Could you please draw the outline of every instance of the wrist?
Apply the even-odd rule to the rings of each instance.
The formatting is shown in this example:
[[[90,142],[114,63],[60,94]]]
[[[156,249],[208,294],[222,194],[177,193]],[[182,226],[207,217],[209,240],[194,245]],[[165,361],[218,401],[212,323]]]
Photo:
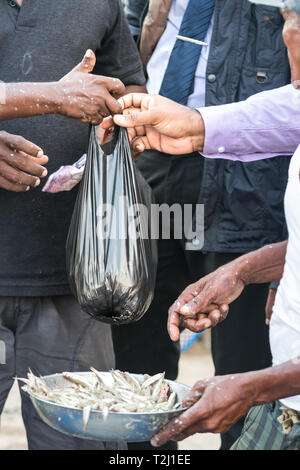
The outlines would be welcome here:
[[[202,152],[204,147],[205,135],[205,130],[204,121],[202,117],[200,112],[196,109],[193,109],[191,115],[191,119],[190,123],[191,135],[193,150],[195,151]]]
[[[237,275],[240,281],[242,281],[245,286],[249,284],[253,283],[253,272],[255,264],[255,260],[253,254],[254,252],[239,257],[235,260],[233,262]]]
[[[46,91],[47,89],[46,95],[48,99],[48,104],[50,111],[50,113],[55,114],[61,114],[64,98],[64,93],[63,86],[58,82],[51,82],[46,84]]]
[[[265,389],[265,382],[264,377],[262,371],[256,371],[252,372],[243,373],[239,374],[240,380],[240,384],[241,394],[245,400],[249,402],[250,407],[262,405],[273,400],[269,398],[268,394]]]
[[[242,282],[245,286],[249,283],[248,281],[249,275],[248,273],[250,269],[249,262],[249,261],[245,256],[241,256],[225,265],[218,268],[218,272],[219,270],[221,274],[225,267],[230,277],[234,277],[237,280]]]

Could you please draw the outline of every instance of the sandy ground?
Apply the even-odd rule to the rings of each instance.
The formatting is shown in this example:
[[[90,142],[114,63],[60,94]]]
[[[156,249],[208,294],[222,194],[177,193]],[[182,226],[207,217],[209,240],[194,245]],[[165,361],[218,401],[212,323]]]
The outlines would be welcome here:
[[[11,391],[1,419],[0,446],[0,450],[23,450],[27,449],[26,435],[21,416],[20,401],[20,396],[16,383]],[[207,341],[199,341],[187,352],[182,354],[180,365],[180,371],[178,381],[192,386],[197,379],[213,375],[213,366]],[[218,449],[220,442],[219,436],[211,434],[198,434],[187,439],[180,444],[180,449],[191,450],[207,450]]]

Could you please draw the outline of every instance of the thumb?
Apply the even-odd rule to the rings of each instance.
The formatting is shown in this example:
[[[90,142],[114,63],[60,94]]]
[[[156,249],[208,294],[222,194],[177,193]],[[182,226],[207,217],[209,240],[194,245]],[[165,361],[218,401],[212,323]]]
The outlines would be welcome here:
[[[73,72],[77,72],[88,73],[92,72],[95,66],[96,62],[96,57],[94,53],[91,49],[88,49],[85,54],[82,60],[73,70]]]
[[[183,397],[182,406],[191,408],[190,407],[200,400],[206,388],[209,384],[209,380],[207,378],[206,380],[202,380],[198,381],[188,393]]]
[[[148,111],[138,112],[134,112],[134,111],[129,114],[123,115],[118,115],[118,114],[114,116],[114,122],[118,125],[122,127],[134,127],[148,125],[154,125],[156,121],[156,112],[150,110]]]

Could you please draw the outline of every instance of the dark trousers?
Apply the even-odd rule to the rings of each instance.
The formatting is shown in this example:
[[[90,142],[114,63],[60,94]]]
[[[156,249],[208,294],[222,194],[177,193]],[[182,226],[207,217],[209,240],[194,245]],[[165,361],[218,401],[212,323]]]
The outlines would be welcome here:
[[[156,287],[154,299],[145,317],[135,324],[112,328],[117,368],[136,372],[154,374],[165,370],[168,378],[175,379],[178,373],[179,345],[172,342],[168,335],[166,327],[169,307],[187,285],[195,281],[239,255],[204,253],[200,251],[186,251],[184,240],[158,240],[159,260]],[[240,297],[231,306],[227,320],[212,331],[212,353],[217,375],[249,371],[266,367],[272,364],[268,340],[268,331],[264,321],[264,310],[268,289],[268,285],[256,285],[247,287]],[[172,157],[154,152],[148,152],[140,158],[138,166],[153,190],[157,204],[196,204],[202,177],[202,158],[197,154],[181,157]],[[242,425],[242,421],[222,437],[222,448],[229,448],[240,432]],[[195,381],[200,378],[195,376]]]
[[[37,375],[46,375],[68,371],[88,371],[92,364],[99,370],[109,370],[115,366],[110,326],[93,319],[83,312],[75,298],[69,294],[65,296],[39,297],[6,297],[0,296],[0,340],[5,346],[5,357],[0,359],[0,417],[10,390],[16,377],[25,377],[30,369]],[[22,415],[27,434],[29,450],[126,450],[126,444],[122,442],[105,442],[78,438],[63,434],[53,429],[40,418],[30,398],[26,392],[20,390],[22,402]],[[20,389],[23,384],[19,383]]]

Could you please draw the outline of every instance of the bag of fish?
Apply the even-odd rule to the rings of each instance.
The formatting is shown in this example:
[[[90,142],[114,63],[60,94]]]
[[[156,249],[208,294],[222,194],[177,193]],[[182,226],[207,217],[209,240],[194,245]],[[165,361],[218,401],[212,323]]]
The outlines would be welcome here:
[[[101,321],[113,324],[124,324],[137,321],[147,312],[153,297],[157,264],[157,249],[156,242],[151,236],[154,222],[151,217],[152,192],[133,162],[126,129],[116,128],[110,141],[100,147],[96,127],[92,127],[85,170],[73,214],[67,242],[67,269],[71,290],[84,311]]]

